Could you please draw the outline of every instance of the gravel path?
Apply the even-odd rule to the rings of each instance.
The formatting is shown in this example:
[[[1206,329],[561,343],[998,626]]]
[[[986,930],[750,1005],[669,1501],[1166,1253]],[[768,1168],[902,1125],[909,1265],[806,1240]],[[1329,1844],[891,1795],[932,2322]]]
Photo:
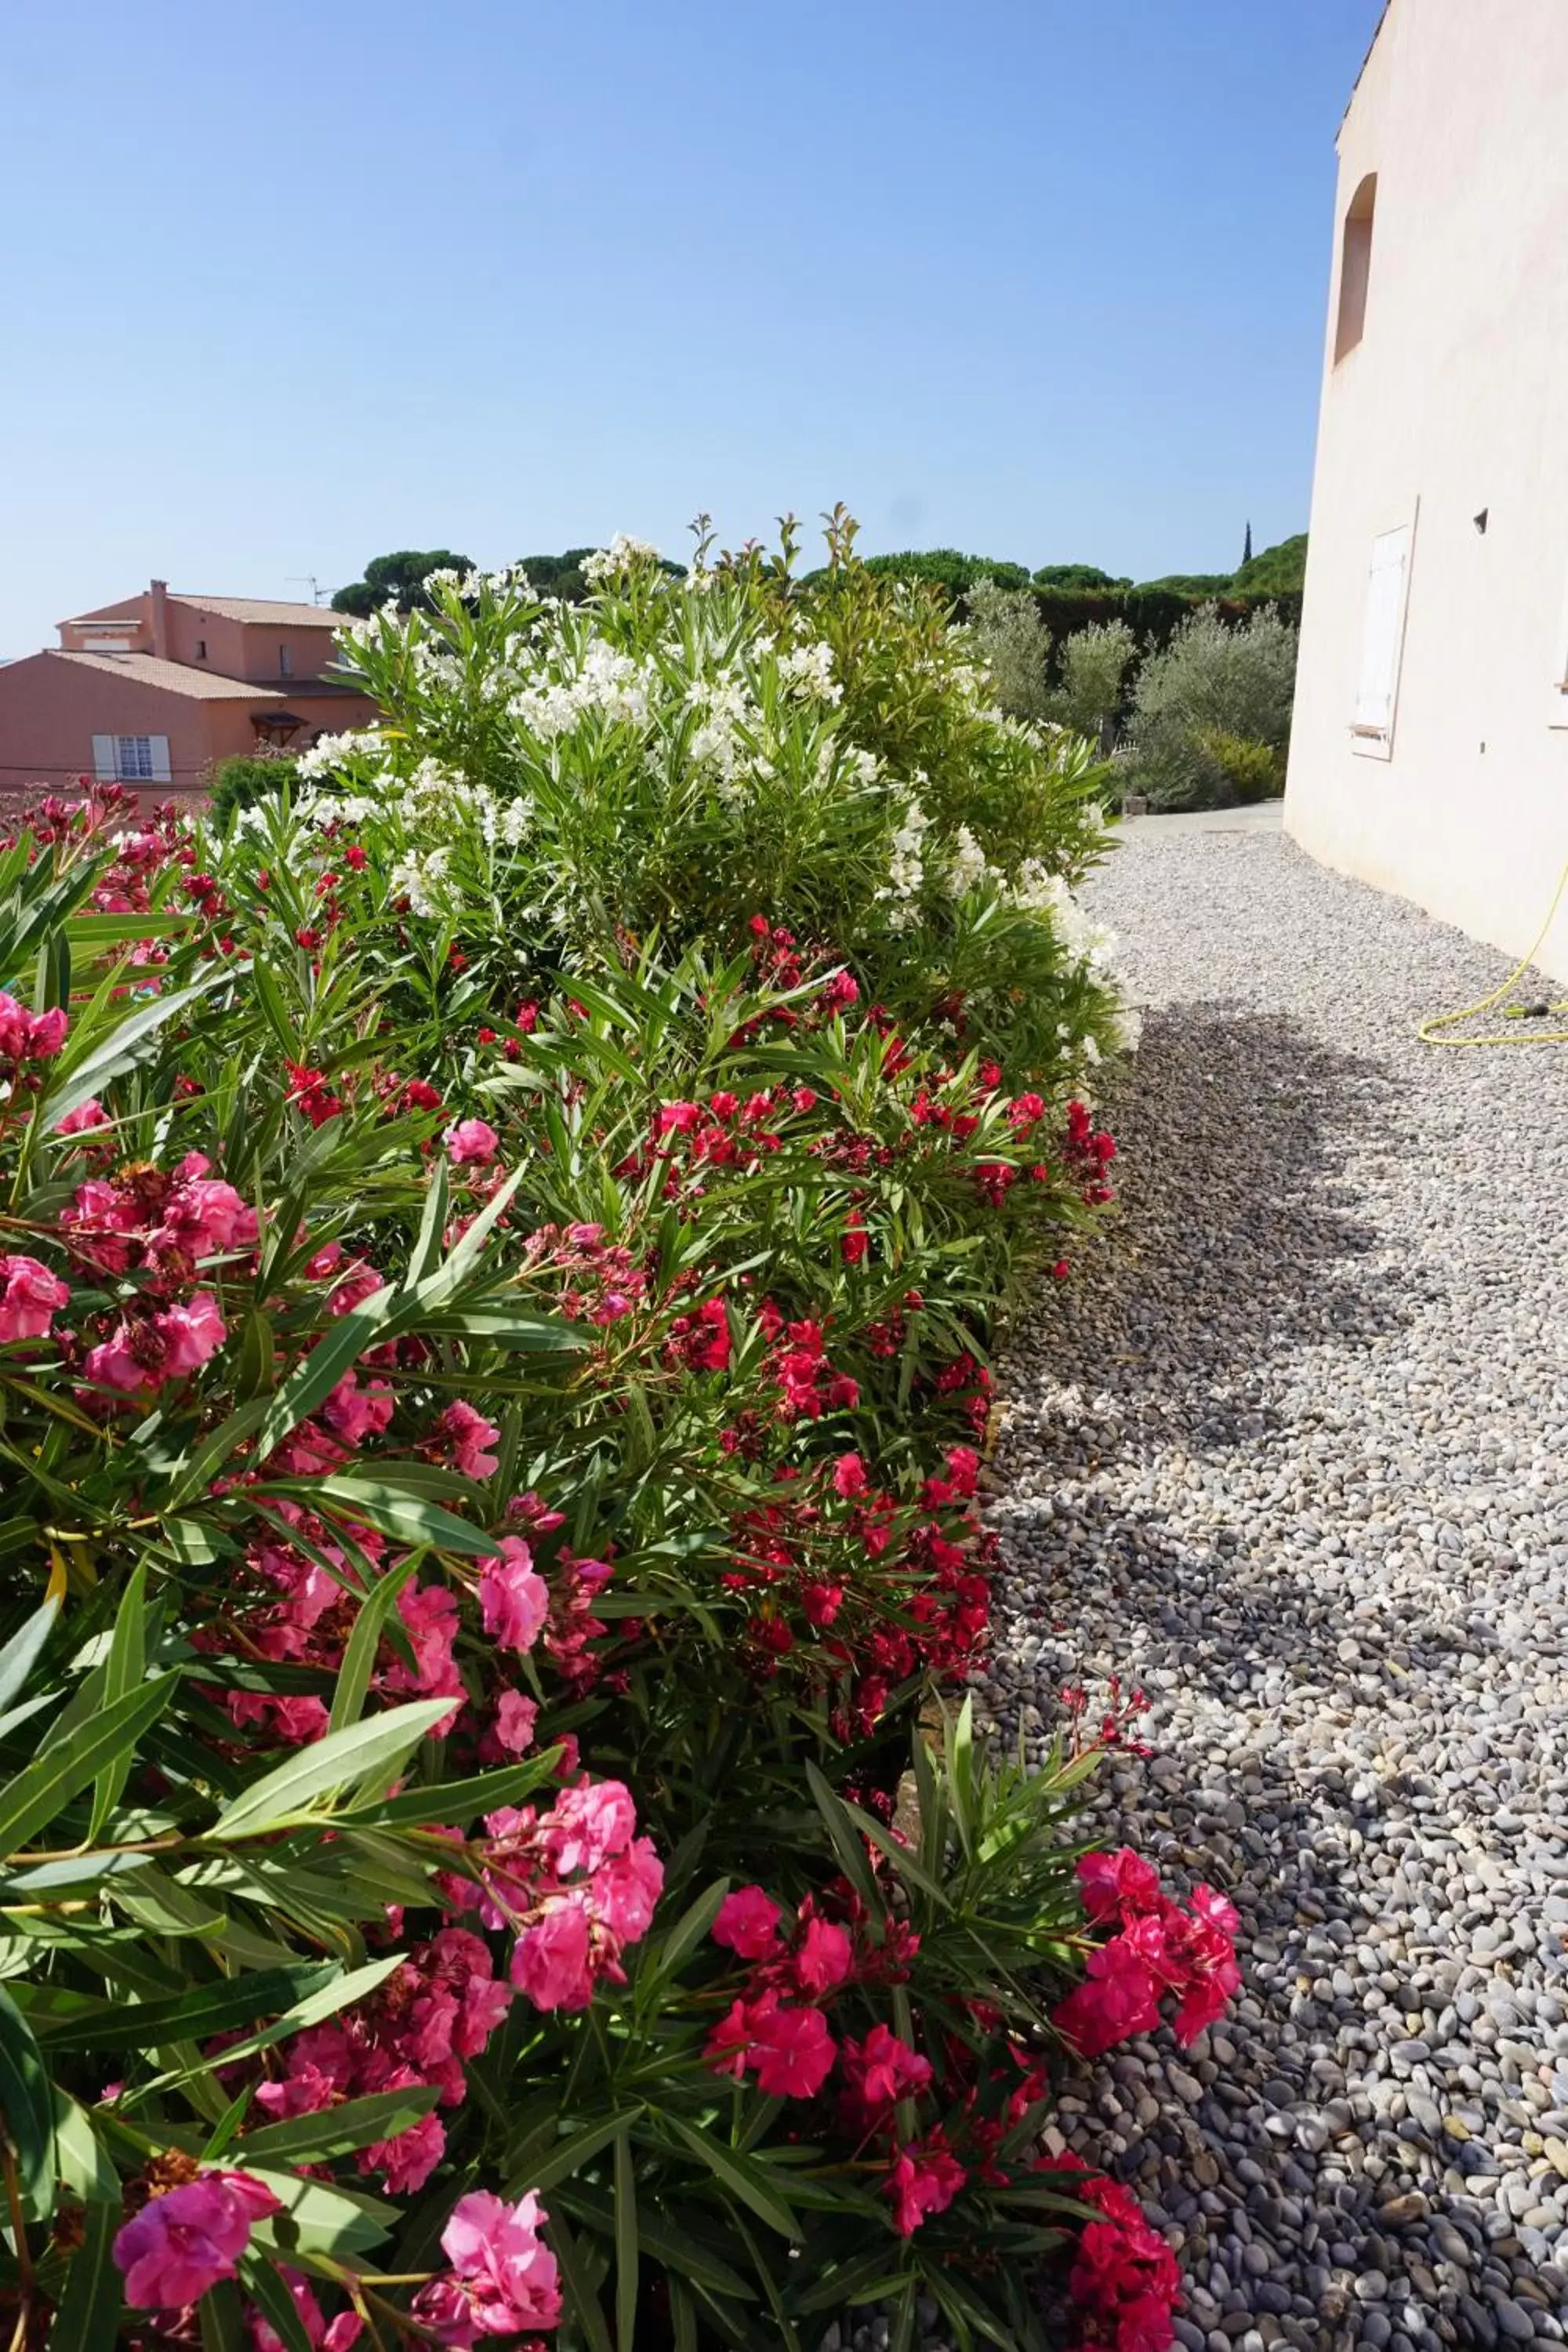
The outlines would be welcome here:
[[[1136,832],[1094,888],[1135,1001],[1149,1006],[1142,1054],[1110,1105],[1126,1213],[1046,1297],[1010,1368],[995,1515],[1009,1557],[991,1696],[1037,1737],[1062,1681],[1121,1673],[1150,1692],[1152,1759],[1101,1776],[1109,1834],[1142,1847],[1177,1881],[1209,1877],[1242,1913],[1246,1990],[1226,2022],[1185,2054],[1164,2034],[1101,2061],[1063,2122],[1138,2192],[1185,2264],[1183,2347],[1429,2352],[1568,2338],[1568,1048],[1434,1053],[1412,1036],[1417,1017],[1474,998],[1503,976],[1504,961],[1395,900],[1316,868],[1278,834]]]

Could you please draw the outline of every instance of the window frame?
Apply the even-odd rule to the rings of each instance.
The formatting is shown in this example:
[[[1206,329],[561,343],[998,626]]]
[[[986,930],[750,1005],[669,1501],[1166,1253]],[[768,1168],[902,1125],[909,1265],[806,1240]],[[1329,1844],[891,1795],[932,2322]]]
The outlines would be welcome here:
[[[117,731],[95,732],[92,737],[93,772],[97,781],[142,786],[173,782],[170,740],[165,733],[138,731],[122,734]],[[127,755],[123,746],[145,746],[145,768],[140,750]]]
[[[151,733],[132,735],[117,733],[115,737],[116,780],[124,782],[150,782],[154,781],[153,739]],[[144,747],[145,766],[140,764],[143,754],[140,748],[135,754],[135,765],[128,762],[127,746]]]

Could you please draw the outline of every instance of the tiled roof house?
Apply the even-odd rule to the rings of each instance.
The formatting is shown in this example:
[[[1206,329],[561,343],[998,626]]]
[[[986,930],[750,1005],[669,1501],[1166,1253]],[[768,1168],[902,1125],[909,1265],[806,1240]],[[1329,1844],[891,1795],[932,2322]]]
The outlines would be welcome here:
[[[366,697],[333,669],[336,614],[308,604],[175,592],[156,579],[139,595],[60,622],[59,646],[0,667],[0,792],[63,789],[83,775],[135,785],[158,798],[204,791],[216,761],[265,746],[300,751],[321,735],[366,724],[375,714]]]

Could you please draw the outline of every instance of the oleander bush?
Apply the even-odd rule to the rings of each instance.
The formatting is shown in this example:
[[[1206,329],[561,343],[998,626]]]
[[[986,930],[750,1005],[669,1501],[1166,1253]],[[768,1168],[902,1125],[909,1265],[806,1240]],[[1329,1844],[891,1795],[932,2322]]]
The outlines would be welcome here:
[[[1135,1857],[1085,1854],[1075,1810],[1101,1744],[1068,1735],[1033,1776],[979,1746],[961,1684],[984,1640],[994,1546],[979,1513],[993,1334],[1024,1276],[1068,1270],[1075,1235],[1107,1212],[1113,1147],[1074,1088],[1116,1026],[1102,955],[1070,892],[1097,847],[1083,760],[1000,719],[925,606],[860,570],[840,523],[825,589],[752,553],[674,577],[624,544],[605,555],[582,608],[544,604],[519,579],[432,583],[428,607],[367,622],[354,651],[388,724],[315,758],[308,782],[207,830],[104,789],[41,805],[0,863],[0,2299],[18,2346],[349,2347],[554,2338],[571,2348],[809,2346],[847,2305],[882,2305],[900,2345],[932,2296],[959,2344],[1152,2346],[1168,2339],[1175,2266],[1124,2189],[1038,2149],[1062,2063],[1173,2017],[1190,2038],[1235,1986],[1226,1906],[1202,1892],[1183,1910]]]

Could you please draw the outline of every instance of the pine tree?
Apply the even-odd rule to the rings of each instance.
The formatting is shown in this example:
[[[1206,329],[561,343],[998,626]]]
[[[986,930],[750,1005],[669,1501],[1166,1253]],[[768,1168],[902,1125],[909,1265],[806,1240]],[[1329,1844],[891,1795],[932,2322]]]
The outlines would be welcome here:
[[[1244,551],[1242,562],[1244,567],[1251,562],[1253,556],[1253,548],[1250,520],[1248,518],[1246,527]]]

